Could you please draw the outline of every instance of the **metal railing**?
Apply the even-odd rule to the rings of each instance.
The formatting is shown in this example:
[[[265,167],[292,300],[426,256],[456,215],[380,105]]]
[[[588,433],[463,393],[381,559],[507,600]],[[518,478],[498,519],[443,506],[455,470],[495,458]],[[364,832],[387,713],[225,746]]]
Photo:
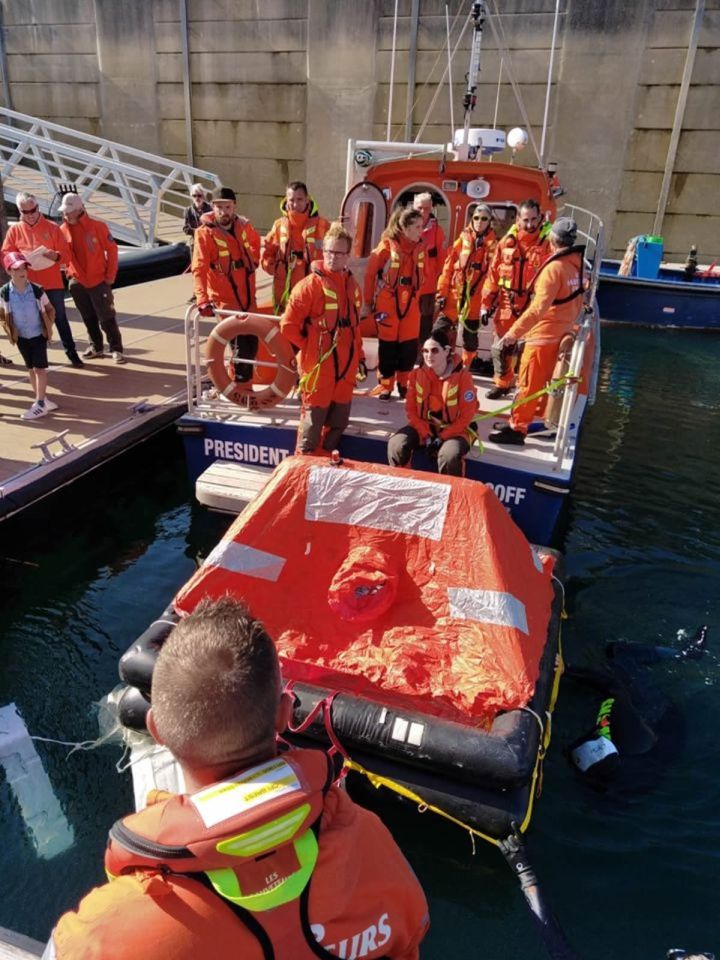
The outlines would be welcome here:
[[[194,182],[202,182],[209,188],[221,186],[220,178],[210,172],[14,111],[0,106],[0,168],[6,200],[14,200],[16,192],[25,191],[35,194],[44,213],[52,215],[57,205],[60,187],[72,186],[83,200],[91,204],[92,213],[105,220],[116,238],[137,246],[153,246],[158,239],[177,239],[181,232],[183,212],[189,203],[190,188]]]

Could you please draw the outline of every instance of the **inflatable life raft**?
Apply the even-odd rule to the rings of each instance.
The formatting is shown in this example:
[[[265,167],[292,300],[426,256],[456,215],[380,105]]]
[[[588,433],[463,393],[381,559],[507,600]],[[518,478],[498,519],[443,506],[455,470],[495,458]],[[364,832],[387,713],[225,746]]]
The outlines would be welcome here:
[[[202,598],[232,594],[244,600],[277,642],[284,677],[297,697],[291,739],[340,748],[351,771],[450,817],[492,841],[508,836],[514,823],[527,827],[537,789],[561,667],[559,642],[562,596],[556,552],[530,545],[490,489],[474,481],[346,461],[337,465],[315,458],[292,457],[285,460],[164,613],[121,658],[120,673],[127,685],[119,713],[126,726],[143,729],[156,655],[177,620],[192,611]]]

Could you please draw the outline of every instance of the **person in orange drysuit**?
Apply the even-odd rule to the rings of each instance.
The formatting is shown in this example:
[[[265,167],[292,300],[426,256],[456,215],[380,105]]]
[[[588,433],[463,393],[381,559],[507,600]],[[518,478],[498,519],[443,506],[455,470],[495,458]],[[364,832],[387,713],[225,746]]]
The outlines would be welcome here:
[[[242,312],[253,312],[257,310],[255,287],[255,272],[259,263],[260,237],[248,219],[236,214],[236,194],[231,188],[223,187],[213,193],[211,214],[202,214],[200,227],[195,231],[191,270],[193,274],[196,301],[201,316],[212,317],[215,309]],[[258,346],[257,337],[250,335],[241,335],[233,338],[235,379],[239,383],[249,383],[252,379],[253,366],[239,361],[255,358]]]
[[[437,287],[436,304],[448,319],[462,328],[463,364],[469,368],[477,352],[482,288],[497,241],[496,235],[492,227],[492,209],[485,204],[478,204],[473,211],[470,223],[460,234],[448,252]]]
[[[20,221],[9,225],[1,247],[1,254],[15,253],[28,261],[28,280],[43,288],[55,312],[55,324],[70,364],[76,368],[82,368],[84,364],[79,356],[67,315],[65,304],[66,295],[61,268],[68,267],[70,252],[66,238],[58,225],[42,215],[37,197],[33,194],[22,191],[15,196]]]
[[[361,314],[361,319],[373,312],[377,323],[378,335],[378,385],[370,394],[389,401],[397,375],[398,394],[402,400],[406,396],[409,375],[416,361],[420,323],[418,295],[424,281],[425,248],[422,239],[422,216],[417,210],[397,208],[393,213],[378,245],[369,257],[364,284],[364,304]]]
[[[110,881],[92,891],[57,923],[45,956],[57,960],[151,960],[206,960],[237,957],[259,960],[263,957],[337,960],[337,956],[415,960],[428,925],[427,903],[415,874],[378,817],[355,804],[338,784],[336,764],[320,749],[279,749],[278,740],[293,716],[293,695],[283,691],[276,647],[264,628],[239,601],[226,596],[216,601],[206,600],[176,626],[159,651],[152,678],[152,705],[145,721],[154,739],[167,747],[180,764],[188,793],[176,795],[152,791],[146,808],[117,822],[111,830],[104,862]]]
[[[361,301],[359,286],[347,268],[353,237],[337,222],[330,226],[324,237],[322,263],[313,263],[310,275],[302,280],[292,291],[280,325],[281,332],[299,351],[300,388],[302,399],[302,413],[298,434],[297,453],[308,454],[336,449],[349,420],[353,390],[362,365],[365,374],[359,316]]]
[[[291,291],[298,282],[309,274],[311,262],[322,260],[323,239],[330,223],[320,216],[314,200],[308,193],[307,186],[302,181],[292,181],[287,186],[285,198],[281,205],[282,216],[275,221],[272,228],[265,237],[261,262],[262,268],[273,277],[273,308],[278,315],[285,309]]]
[[[414,196],[413,209],[421,213],[423,225],[422,238],[425,248],[424,277],[418,296],[420,319],[419,343],[423,343],[432,329],[436,306],[435,297],[437,282],[447,253],[445,235],[434,214],[433,198],[431,193],[423,192]]]
[[[490,399],[497,399],[508,394],[512,386],[514,375],[507,352],[500,349],[499,342],[515,320],[520,316],[527,304],[530,285],[540,266],[550,253],[547,237],[550,227],[550,223],[543,223],[539,203],[532,198],[522,202],[518,210],[515,223],[497,245],[483,288],[481,303],[481,322],[493,311],[494,342],[492,349],[494,372],[494,387],[485,394]]]
[[[577,226],[573,219],[561,217],[552,226],[549,236],[551,254],[542,265],[535,277],[531,289],[531,301],[524,311],[504,335],[503,340],[511,346],[523,338],[525,343],[518,375],[518,391],[509,424],[490,434],[489,441],[501,444],[522,445],[534,416],[544,406],[545,396],[524,404],[522,400],[543,389],[551,379],[561,339],[576,327],[581,309],[584,290],[584,246],[576,246]]]
[[[476,391],[470,373],[456,359],[445,331],[436,329],[422,346],[424,364],[411,372],[405,405],[408,424],[389,438],[388,446],[388,463],[393,466],[405,466],[410,462],[413,452],[423,446],[430,457],[437,459],[439,473],[462,476],[464,471],[464,460],[474,439],[473,420],[479,409]]]

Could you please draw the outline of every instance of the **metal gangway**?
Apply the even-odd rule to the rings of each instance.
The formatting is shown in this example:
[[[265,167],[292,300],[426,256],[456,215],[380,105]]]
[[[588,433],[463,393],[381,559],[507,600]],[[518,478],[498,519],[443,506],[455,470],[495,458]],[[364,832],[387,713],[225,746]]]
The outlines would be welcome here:
[[[201,182],[210,189],[221,185],[220,179],[213,173],[5,108],[0,106],[0,172],[5,200],[13,202],[18,192],[25,191],[36,195],[42,212],[51,216],[57,212],[62,189],[74,188],[95,216],[106,222],[116,239],[135,246],[152,247],[159,241],[172,242],[183,240],[182,227],[184,210],[190,203],[189,194],[192,183]]]

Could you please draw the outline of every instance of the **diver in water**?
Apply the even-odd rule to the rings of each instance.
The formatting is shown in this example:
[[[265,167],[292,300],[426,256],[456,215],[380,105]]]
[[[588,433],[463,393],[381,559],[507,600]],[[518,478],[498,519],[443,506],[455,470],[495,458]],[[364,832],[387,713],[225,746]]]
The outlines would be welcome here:
[[[614,642],[607,645],[608,670],[602,671],[567,666],[565,676],[586,684],[600,691],[603,697],[594,726],[567,748],[567,756],[585,781],[596,789],[606,790],[615,784],[624,770],[623,762],[626,758],[650,755],[663,743],[668,754],[670,742],[678,739],[678,715],[670,700],[648,680],[647,666],[666,660],[696,660],[702,657],[707,647],[708,626],[703,624],[680,649],[625,642]]]

